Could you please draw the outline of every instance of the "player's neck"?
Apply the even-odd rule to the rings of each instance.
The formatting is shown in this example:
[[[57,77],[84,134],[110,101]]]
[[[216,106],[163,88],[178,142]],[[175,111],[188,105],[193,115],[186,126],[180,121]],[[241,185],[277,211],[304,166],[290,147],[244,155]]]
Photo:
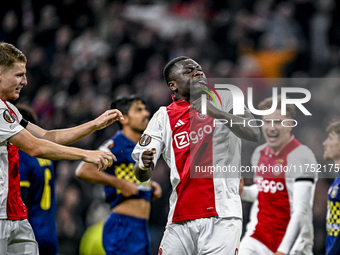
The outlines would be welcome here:
[[[6,97],[1,95],[0,93],[0,97],[1,101],[5,101],[3,102],[8,101]]]
[[[122,132],[124,135],[126,137],[132,141],[136,143],[140,140],[141,136],[141,133],[136,131],[132,129],[128,126],[127,127],[123,127]]]
[[[190,99],[190,97],[187,97],[183,95],[178,93],[174,93],[175,96],[177,100],[181,100],[180,99],[187,101],[188,103]]]
[[[176,93],[178,94],[175,93],[176,98],[177,100],[182,99],[190,103],[191,103],[195,100],[199,98],[199,96],[191,95],[187,96],[180,94]]]

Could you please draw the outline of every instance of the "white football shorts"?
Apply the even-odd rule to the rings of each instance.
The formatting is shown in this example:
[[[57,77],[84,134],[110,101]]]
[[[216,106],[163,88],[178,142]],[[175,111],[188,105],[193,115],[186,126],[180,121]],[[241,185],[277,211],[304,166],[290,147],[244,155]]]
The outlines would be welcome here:
[[[249,236],[246,236],[242,239],[239,250],[239,255],[273,255],[273,252],[266,246],[261,242],[254,238]]]
[[[214,255],[238,255],[238,251],[242,229],[242,221],[238,218],[228,218],[211,217],[207,218],[203,218],[172,223],[167,225],[161,242],[158,254],[161,255],[190,255],[194,254],[201,255],[205,254]]]
[[[0,254],[13,255],[25,254],[28,255],[39,255],[38,245],[35,239],[35,237],[31,226],[27,219],[23,220],[0,220]]]

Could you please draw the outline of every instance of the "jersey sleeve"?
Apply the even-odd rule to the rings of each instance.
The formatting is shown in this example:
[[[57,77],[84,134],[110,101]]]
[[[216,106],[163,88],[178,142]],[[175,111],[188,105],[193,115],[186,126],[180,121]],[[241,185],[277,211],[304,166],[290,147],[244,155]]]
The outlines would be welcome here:
[[[155,166],[160,156],[163,152],[165,144],[164,140],[165,124],[167,120],[166,117],[167,117],[166,108],[162,106],[153,116],[150,121],[141,138],[135,147],[132,153],[132,158],[137,162],[139,162],[139,157],[141,153],[146,150],[156,149],[156,152],[154,156],[154,164]]]
[[[117,161],[114,161],[113,165],[116,165],[123,162],[125,158],[125,157],[122,152],[122,144],[118,144],[116,140],[112,137],[112,138],[106,140],[98,149],[98,150],[108,152],[110,152],[116,156]]]
[[[287,160],[287,167],[291,170],[287,172],[286,175],[287,178],[293,178],[296,180],[312,179],[314,183],[317,179],[317,162],[313,152],[306,146],[305,145],[301,145],[296,148],[288,155]]]
[[[293,187],[292,214],[283,239],[278,249],[278,251],[288,254],[301,231],[301,230],[307,219],[307,215],[312,211],[312,202],[314,189],[317,178],[317,171],[312,169],[317,167],[317,162],[313,153],[306,145],[300,145],[289,154],[287,158],[287,165],[288,169],[296,169],[296,171],[292,170],[286,173],[286,177],[294,179]]]
[[[230,112],[233,107],[233,98],[231,92],[228,90],[217,90],[218,94],[221,99],[222,103],[222,110],[228,113],[229,112]],[[219,101],[218,99],[217,101]]]
[[[7,140],[14,135],[20,132],[23,128],[11,115],[9,110],[3,102],[0,102],[0,143],[1,143]],[[18,110],[13,105],[13,109],[15,109],[18,113]]]
[[[279,247],[278,246],[278,251],[288,254],[301,231],[301,230],[304,225],[307,218],[308,213],[312,210],[311,203],[310,203],[312,196],[313,185],[316,185],[311,182],[307,181],[303,181],[299,182],[294,182],[293,209],[293,213],[288,224],[285,235],[284,236]]]
[[[98,148],[98,150],[107,152],[111,152],[112,146],[113,148],[114,142],[112,138],[107,140]]]
[[[20,112],[16,107],[17,106],[15,106],[9,102],[7,102],[8,106],[13,110],[18,118],[19,124],[20,122],[23,118]]]
[[[220,96],[222,103],[222,110],[228,113],[233,109],[233,97],[232,93],[228,90],[217,90],[219,96]],[[244,104],[244,109],[249,111],[249,109]],[[218,99],[215,101],[219,101]]]

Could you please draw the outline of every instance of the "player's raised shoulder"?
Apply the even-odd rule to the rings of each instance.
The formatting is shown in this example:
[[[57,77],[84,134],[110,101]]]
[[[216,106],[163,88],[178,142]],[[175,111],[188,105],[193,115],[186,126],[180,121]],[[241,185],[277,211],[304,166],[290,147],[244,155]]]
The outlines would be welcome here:
[[[144,134],[150,134],[154,132],[152,131],[158,130],[162,130],[166,124],[167,121],[169,121],[168,118],[166,107],[160,107],[159,109],[153,116],[149,122],[149,123],[145,131],[144,130]]]
[[[113,139],[109,139],[105,141],[99,148],[99,150],[104,151],[110,152],[111,150],[114,146],[114,141]]]
[[[301,144],[301,145],[297,147],[287,156],[293,159],[291,160],[298,159],[303,159],[313,163],[317,161],[316,160],[315,156],[313,152],[308,146]]]

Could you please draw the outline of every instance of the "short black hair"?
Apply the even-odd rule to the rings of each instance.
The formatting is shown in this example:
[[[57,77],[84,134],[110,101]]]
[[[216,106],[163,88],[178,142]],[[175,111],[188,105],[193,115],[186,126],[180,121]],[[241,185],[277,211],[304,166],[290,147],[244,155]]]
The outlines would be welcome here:
[[[120,96],[114,99],[111,103],[110,108],[113,109],[117,109],[122,112],[123,115],[128,115],[128,112],[131,106],[134,101],[141,101],[144,105],[146,104],[144,100],[140,97],[137,95],[134,94],[130,95],[126,95]],[[120,122],[119,121],[115,122],[118,124],[120,129],[122,129],[122,126]]]
[[[134,101],[141,101],[144,105],[145,103],[145,101],[140,97],[137,95],[134,94],[130,95],[126,95],[120,96],[113,100],[110,107],[112,109],[117,109],[123,113],[121,114],[123,114],[127,115],[129,110],[131,106]]]
[[[173,70],[174,65],[178,62],[184,60],[190,59],[190,58],[185,56],[181,56],[173,59],[169,62],[166,65],[163,70],[163,75],[166,83],[168,86],[168,84],[172,79],[171,75]]]

